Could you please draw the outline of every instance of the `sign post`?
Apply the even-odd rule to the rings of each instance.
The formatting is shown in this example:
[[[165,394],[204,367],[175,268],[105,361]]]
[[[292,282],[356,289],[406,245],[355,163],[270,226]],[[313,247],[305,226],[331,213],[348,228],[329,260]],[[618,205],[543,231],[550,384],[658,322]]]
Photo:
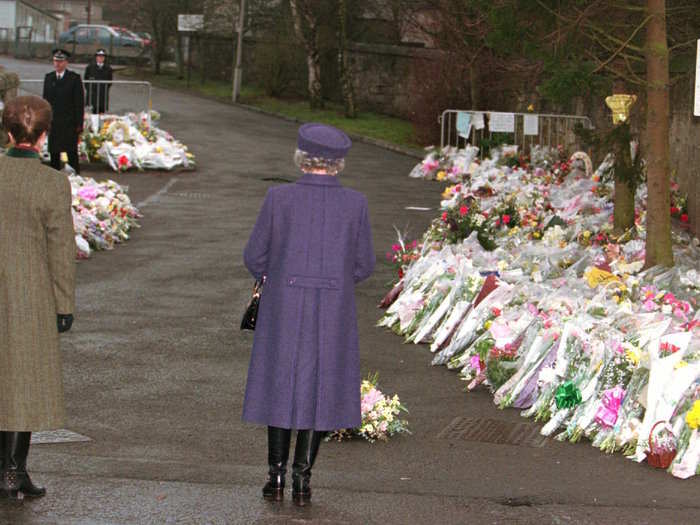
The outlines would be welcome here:
[[[178,32],[184,33],[185,59],[187,63],[187,87],[190,88],[191,68],[191,36],[204,28],[204,14],[178,14]]]
[[[245,6],[246,2],[245,0],[241,0],[240,5],[240,10],[238,24],[238,35],[236,53],[236,62],[234,72],[233,84],[232,101],[237,102],[240,93],[242,74],[242,52],[245,16]]]
[[[700,38],[697,42],[696,67],[695,85],[694,114],[696,116],[700,116]]]

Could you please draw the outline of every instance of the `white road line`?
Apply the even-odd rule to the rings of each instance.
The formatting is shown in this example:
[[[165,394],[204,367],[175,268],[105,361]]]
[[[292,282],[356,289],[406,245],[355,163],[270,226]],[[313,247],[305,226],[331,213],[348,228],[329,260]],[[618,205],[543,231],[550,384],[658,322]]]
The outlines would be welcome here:
[[[137,204],[136,207],[140,209],[154,202],[158,201],[160,197],[167,193],[170,188],[177,182],[178,178],[174,177],[158,191],[147,198],[143,201]]]

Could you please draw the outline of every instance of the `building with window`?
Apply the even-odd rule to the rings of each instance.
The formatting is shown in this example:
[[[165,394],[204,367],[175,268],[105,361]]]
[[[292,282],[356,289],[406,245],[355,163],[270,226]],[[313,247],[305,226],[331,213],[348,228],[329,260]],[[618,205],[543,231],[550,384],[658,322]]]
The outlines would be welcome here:
[[[61,32],[65,31],[77,24],[103,24],[103,2],[99,0],[31,0],[34,5],[61,18],[62,22]]]
[[[54,44],[57,40],[61,27],[59,17],[31,3],[21,0],[0,0],[0,41],[20,43]]]

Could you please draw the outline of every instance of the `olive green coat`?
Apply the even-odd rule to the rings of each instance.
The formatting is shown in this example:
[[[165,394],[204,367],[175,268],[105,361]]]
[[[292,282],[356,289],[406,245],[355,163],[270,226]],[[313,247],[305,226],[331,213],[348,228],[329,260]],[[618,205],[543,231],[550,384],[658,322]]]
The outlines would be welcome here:
[[[61,360],[56,314],[74,313],[75,259],[76,251],[71,209],[71,188],[66,175],[41,164],[37,158],[18,158],[29,154],[26,150],[9,150],[14,157],[0,155],[0,431],[33,431],[60,428],[64,420],[64,404]]]

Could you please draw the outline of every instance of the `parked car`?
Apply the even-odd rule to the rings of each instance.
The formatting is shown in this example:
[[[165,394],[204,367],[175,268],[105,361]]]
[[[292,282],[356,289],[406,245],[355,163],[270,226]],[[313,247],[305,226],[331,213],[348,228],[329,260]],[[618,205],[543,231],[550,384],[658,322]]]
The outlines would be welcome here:
[[[59,44],[78,58],[91,58],[97,49],[104,48],[114,61],[120,61],[137,60],[143,58],[145,47],[141,38],[125,29],[120,29],[105,25],[94,25],[80,24],[59,35]]]
[[[138,32],[137,34],[142,40],[146,48],[152,48],[153,46],[153,39],[150,33],[146,32]]]

